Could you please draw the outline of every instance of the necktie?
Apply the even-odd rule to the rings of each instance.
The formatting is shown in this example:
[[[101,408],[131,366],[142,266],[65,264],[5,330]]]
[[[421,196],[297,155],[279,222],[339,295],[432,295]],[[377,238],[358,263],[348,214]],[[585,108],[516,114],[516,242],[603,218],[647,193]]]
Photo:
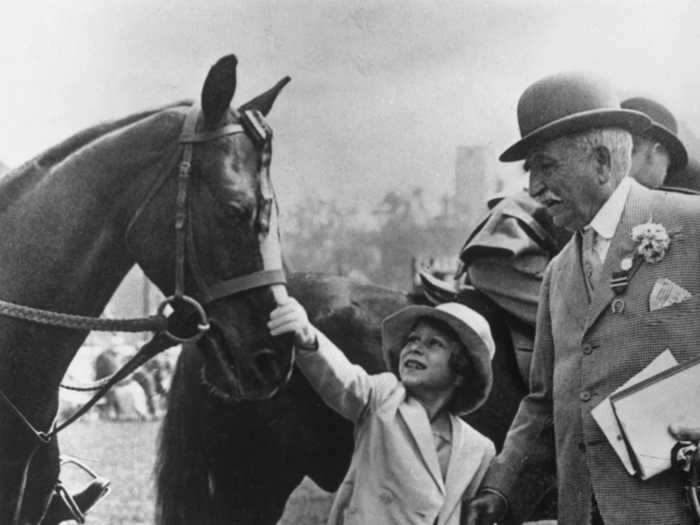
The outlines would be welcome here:
[[[602,264],[598,255],[594,249],[595,238],[597,234],[593,228],[586,228],[583,233],[582,248],[583,266],[586,279],[591,290],[593,290],[594,286],[598,279]]]

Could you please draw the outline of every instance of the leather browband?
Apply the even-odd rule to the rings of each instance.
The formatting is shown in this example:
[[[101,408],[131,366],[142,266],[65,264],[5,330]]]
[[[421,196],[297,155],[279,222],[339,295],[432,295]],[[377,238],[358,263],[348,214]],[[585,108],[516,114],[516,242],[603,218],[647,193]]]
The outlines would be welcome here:
[[[227,125],[212,131],[204,131],[197,133],[184,133],[179,137],[179,142],[184,144],[193,143],[198,143],[210,141],[217,138],[233,134],[242,133],[246,132],[240,124],[229,124]]]

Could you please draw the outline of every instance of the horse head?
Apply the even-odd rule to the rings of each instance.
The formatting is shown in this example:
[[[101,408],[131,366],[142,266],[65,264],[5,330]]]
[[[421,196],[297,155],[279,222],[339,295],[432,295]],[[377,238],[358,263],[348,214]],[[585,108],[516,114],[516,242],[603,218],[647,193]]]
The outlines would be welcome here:
[[[272,131],[264,120],[279,92],[289,80],[287,76],[271,89],[237,109],[230,108],[236,85],[236,57],[231,55],[221,59],[211,68],[203,86],[200,104],[187,109],[180,142],[184,153],[173,160],[179,168],[164,170],[171,175],[154,182],[128,226],[127,243],[143,270],[168,296],[165,303],[175,310],[169,323],[169,333],[183,342],[195,342],[205,358],[201,378],[213,390],[234,400],[270,398],[288,378],[293,367],[293,349],[290,337],[271,337],[266,325],[271,311],[286,295],[277,221],[277,206],[269,175]],[[170,236],[157,236],[153,232],[172,230],[173,221],[176,225],[175,243]]]

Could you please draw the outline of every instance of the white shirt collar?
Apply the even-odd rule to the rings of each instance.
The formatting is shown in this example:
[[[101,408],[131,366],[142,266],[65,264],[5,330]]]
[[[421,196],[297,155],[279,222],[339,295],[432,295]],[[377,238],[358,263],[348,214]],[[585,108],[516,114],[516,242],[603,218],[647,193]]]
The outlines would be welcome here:
[[[631,186],[631,177],[625,176],[608,199],[599,210],[592,220],[584,229],[593,228],[598,235],[603,238],[608,240],[612,239],[622,214]]]

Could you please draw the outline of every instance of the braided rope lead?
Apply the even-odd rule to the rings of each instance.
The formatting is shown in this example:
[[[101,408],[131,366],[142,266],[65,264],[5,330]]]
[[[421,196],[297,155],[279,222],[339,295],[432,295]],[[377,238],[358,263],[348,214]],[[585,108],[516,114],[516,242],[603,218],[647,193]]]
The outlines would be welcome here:
[[[16,304],[0,300],[0,315],[38,323],[67,328],[86,330],[132,332],[161,331],[167,327],[167,319],[161,315],[157,315],[141,318],[124,319],[96,318],[48,311]]]

